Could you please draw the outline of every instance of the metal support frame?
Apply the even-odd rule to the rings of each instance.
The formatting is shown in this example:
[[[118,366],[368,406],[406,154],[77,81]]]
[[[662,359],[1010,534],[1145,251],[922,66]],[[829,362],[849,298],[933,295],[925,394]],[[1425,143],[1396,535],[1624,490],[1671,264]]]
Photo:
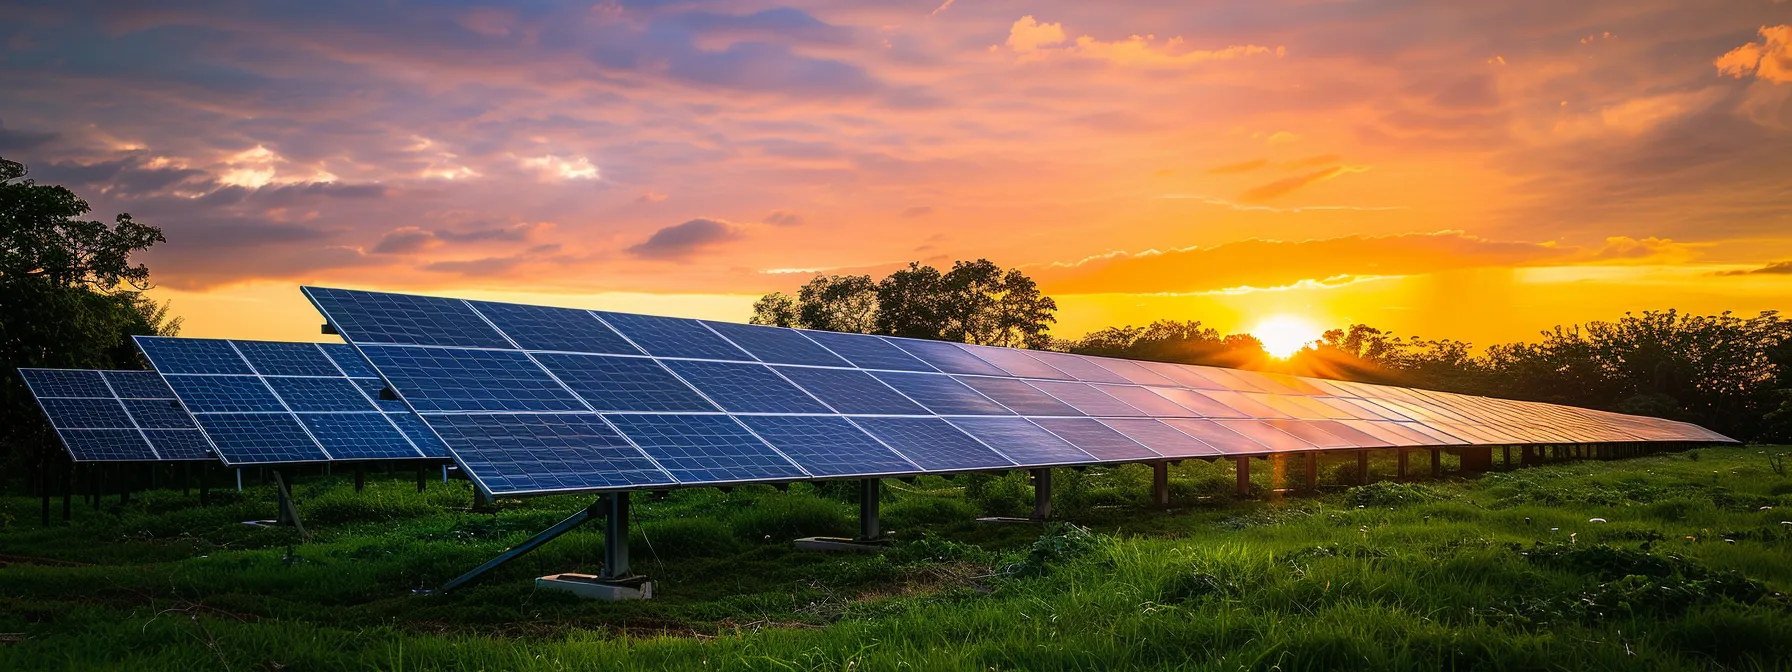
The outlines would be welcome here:
[[[272,522],[276,525],[288,525],[293,527],[302,538],[309,539],[310,536],[303,526],[292,498],[289,485],[281,470],[277,468],[272,470],[273,479],[277,490],[277,502],[278,510],[276,519]]]
[[[1168,462],[1155,462],[1153,466],[1153,501],[1159,508],[1167,508],[1170,503],[1170,498],[1168,476]]]
[[[1051,500],[1052,482],[1052,474],[1050,468],[1031,469],[1034,488],[1035,500],[1033,509],[1030,518],[1037,521],[1043,521],[1051,518],[1052,506]]]
[[[866,542],[874,542],[883,538],[880,517],[880,479],[868,478],[861,481],[860,488],[859,534],[855,541]]]
[[[201,506],[208,506],[210,502],[209,488],[210,484],[211,462],[203,462],[201,466],[199,477],[199,499]]]
[[[468,572],[444,584],[437,592],[446,593],[465,585],[487,573],[538,548],[544,544],[582,525],[591,519],[605,514],[605,508],[609,501],[607,496],[598,500],[551,527],[539,533],[520,544],[505,551],[499,555]],[[606,557],[609,552],[608,538],[606,538]]]
[[[628,545],[630,500],[627,492],[611,494],[607,499],[608,507],[605,525],[604,565],[598,577],[605,580],[618,580],[630,577]]]
[[[1251,491],[1250,468],[1250,456],[1238,456],[1235,460],[1236,465],[1237,485],[1237,494],[1242,497],[1249,496]]]
[[[357,462],[354,466],[354,491],[358,493],[363,491],[365,487],[365,468],[363,463]]]
[[[1442,475],[1442,466],[1441,459],[1442,449],[1433,446],[1430,450],[1431,476],[1433,480],[1441,479]]]
[[[1397,458],[1397,466],[1396,473],[1398,481],[1404,481],[1408,480],[1408,451],[1402,448],[1396,448]]]
[[[1358,485],[1367,485],[1370,481],[1370,474],[1369,470],[1370,462],[1369,450],[1359,450],[1357,453],[1357,477]]]
[[[424,492],[426,488],[426,481],[425,472],[427,464],[420,462],[417,467],[416,474],[416,484],[417,492]]]

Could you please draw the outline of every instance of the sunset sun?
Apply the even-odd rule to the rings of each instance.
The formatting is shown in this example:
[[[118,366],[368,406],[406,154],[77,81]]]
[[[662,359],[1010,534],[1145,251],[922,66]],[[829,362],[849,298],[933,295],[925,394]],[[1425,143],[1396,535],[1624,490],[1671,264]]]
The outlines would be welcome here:
[[[1321,338],[1323,330],[1308,320],[1297,316],[1287,315],[1276,315],[1262,321],[1248,331],[1262,343],[1265,351],[1273,357],[1285,359],[1293,355],[1307,345]]]

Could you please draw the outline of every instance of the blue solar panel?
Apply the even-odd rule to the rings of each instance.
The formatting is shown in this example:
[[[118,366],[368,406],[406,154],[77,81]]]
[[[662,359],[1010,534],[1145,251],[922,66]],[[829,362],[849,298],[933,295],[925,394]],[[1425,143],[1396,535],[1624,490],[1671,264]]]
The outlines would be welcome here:
[[[129,428],[133,426],[131,420],[118,400],[111,399],[46,398],[39,400],[54,427],[61,429],[90,429]]]
[[[391,399],[381,399],[381,392],[388,389],[385,382],[379,379],[356,378],[351,380],[362,392],[368,401],[373,404],[381,411],[391,413],[408,412],[409,408],[401,401],[395,398]]]
[[[337,460],[417,458],[420,454],[402,434],[379,413],[300,413],[299,417],[314,438],[328,450],[332,458]]]
[[[982,360],[955,344],[949,342],[886,337],[885,340],[939,370],[947,373],[981,375],[1007,376],[1003,370]]]
[[[585,310],[489,302],[470,302],[475,309],[523,349],[534,350],[637,355],[642,353],[614,331]]]
[[[265,464],[314,461],[326,461],[328,457],[292,415],[267,413],[253,414],[220,413],[195,416],[197,420],[218,450],[232,464]]]
[[[934,372],[934,368],[877,336],[818,331],[805,331],[801,333],[859,367],[869,369]]]
[[[935,418],[854,418],[853,422],[927,471],[951,471],[1006,468],[1014,466],[1012,462],[941,419]]]
[[[784,379],[767,366],[760,364],[673,360],[666,360],[666,365],[726,411],[741,413],[828,413],[829,409],[797,387]]]
[[[308,287],[304,291],[342,334],[353,334],[357,343],[409,344],[507,349],[513,347],[462,300]]]
[[[313,343],[251,341],[233,341],[243,356],[257,372],[265,376],[338,376],[342,375],[331,360]]]
[[[794,367],[778,367],[780,372],[839,413],[853,415],[863,414],[876,415],[928,415],[927,411],[869,374],[861,371],[853,370]]]
[[[1161,455],[1167,457],[1183,457],[1217,455],[1221,452],[1158,420],[1142,418],[1138,419],[1115,419],[1102,421],[1107,425]]]
[[[387,379],[401,390],[416,411],[524,411],[545,412],[587,410],[576,398],[521,352],[389,346],[363,346],[362,351],[373,365],[385,374]]]
[[[164,377],[192,413],[241,412],[281,412],[285,410],[281,403],[258,377],[250,375],[232,376],[171,375]]]
[[[992,418],[955,418],[950,421],[961,430],[991,446],[999,447],[1001,453],[1021,466],[1044,466],[1070,464],[1085,464],[1097,461],[1094,457],[1024,418]]]
[[[352,378],[378,378],[379,374],[373,369],[353,346],[342,343],[326,343],[321,345],[326,354],[344,374]]]
[[[1141,386],[1123,385],[1095,385],[1099,390],[1152,417],[1188,417],[1193,415],[1190,410],[1159,394],[1155,389]]]
[[[1011,411],[981,395],[974,390],[944,374],[930,374],[881,372],[873,374],[879,379],[933,412],[942,415],[1012,415]]]
[[[78,430],[58,430],[58,434],[77,461],[155,461],[158,457],[143,436],[133,429],[100,429]]]
[[[957,379],[982,394],[1021,415],[1036,416],[1081,416],[1085,414],[1020,380],[1009,378],[998,378],[962,376]]]
[[[522,494],[580,490],[674,485],[675,481],[594,414],[483,414],[479,415],[440,415],[428,417],[428,422],[452,448],[458,461],[492,494]]]
[[[1140,460],[1158,457],[1157,453],[1096,420],[1087,418],[1040,418],[1033,421],[1087,453],[1101,460],[1112,461]]]
[[[147,429],[143,432],[162,460],[180,461],[191,460],[206,460],[213,459],[210,446],[201,431],[195,429]]]
[[[712,411],[718,410],[694,390],[651,358],[542,353],[535,355],[536,360],[598,411],[642,411],[651,412]]]
[[[290,410],[296,412],[363,411],[375,410],[368,399],[361,394],[355,383],[345,378],[314,378],[268,377],[265,381],[285,403]]]
[[[179,429],[196,428],[191,415],[175,399],[127,399],[122,403],[138,427],[148,429]]]
[[[1095,386],[1079,382],[1031,381],[1030,384],[1068,404],[1087,415],[1101,417],[1111,417],[1144,416],[1145,413],[1103,392]]]
[[[119,398],[130,399],[172,399],[177,398],[159,373],[152,371],[103,371],[106,381]],[[95,396],[107,396],[103,394]]]
[[[681,483],[689,484],[802,479],[806,474],[726,415],[700,415],[643,414],[606,416],[622,432]]]
[[[136,336],[135,341],[154,366],[157,371],[165,376],[171,374],[254,374],[253,370],[237,353],[228,341],[204,339],[184,339],[160,337]]]
[[[754,361],[750,355],[731,344],[696,320],[617,313],[601,312],[599,314],[610,326],[619,331],[637,346],[657,357],[668,357],[741,361]]]
[[[423,420],[413,413],[404,412],[402,413],[387,413],[386,417],[407,437],[420,453],[427,457],[438,458],[450,457],[448,449]]]
[[[25,369],[20,369],[21,375],[36,397],[65,397],[108,398],[113,396],[100,372],[91,370]]]
[[[706,325],[761,361],[771,363],[848,367],[852,365],[794,330],[767,326],[705,321]]]
[[[916,472],[920,469],[877,441],[843,418],[807,416],[739,416],[738,420],[745,424],[756,434],[816,477],[863,476]]]

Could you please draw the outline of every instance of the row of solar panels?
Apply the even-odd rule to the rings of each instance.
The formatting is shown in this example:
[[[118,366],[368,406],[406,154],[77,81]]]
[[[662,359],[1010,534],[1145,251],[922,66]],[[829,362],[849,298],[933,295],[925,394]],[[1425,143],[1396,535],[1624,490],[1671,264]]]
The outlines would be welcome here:
[[[69,452],[78,461],[175,461],[220,459],[230,465],[385,459],[447,458],[447,450],[415,414],[384,390],[385,384],[352,347],[346,345],[200,339],[144,338],[138,343],[152,363],[206,361],[210,367],[179,366],[184,373],[164,375],[154,371],[120,371],[21,369],[21,373]]]
[[[1541,444],[1649,441],[1730,441],[1695,425],[1567,407],[1213,368],[863,335],[799,330],[663,317],[307,287],[306,295],[441,440],[479,485],[494,494],[524,494],[1003,469],[1293,451],[1402,446]],[[165,375],[221,373],[212,357],[150,357]]]

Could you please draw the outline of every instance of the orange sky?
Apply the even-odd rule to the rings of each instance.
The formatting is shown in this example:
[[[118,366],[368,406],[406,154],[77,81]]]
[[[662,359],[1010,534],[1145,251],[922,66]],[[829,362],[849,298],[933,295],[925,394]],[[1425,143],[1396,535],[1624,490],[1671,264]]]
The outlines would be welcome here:
[[[912,259],[943,265],[977,256],[1028,270],[1062,305],[1058,335],[1161,318],[1197,319],[1231,332],[1280,314],[1486,343],[1527,338],[1541,328],[1653,308],[1747,312],[1790,307],[1792,212],[1792,3],[1763,0],[1458,3],[1315,2],[1310,0],[1182,3],[586,2],[501,6],[364,3],[294,9],[240,2],[196,11],[69,4],[10,10],[0,46],[0,153],[90,198],[103,218],[121,210],[166,229],[170,241],[145,257],[193,336],[316,339],[318,318],[295,290],[300,282],[743,320],[758,293],[793,289],[815,271],[882,273]]]

